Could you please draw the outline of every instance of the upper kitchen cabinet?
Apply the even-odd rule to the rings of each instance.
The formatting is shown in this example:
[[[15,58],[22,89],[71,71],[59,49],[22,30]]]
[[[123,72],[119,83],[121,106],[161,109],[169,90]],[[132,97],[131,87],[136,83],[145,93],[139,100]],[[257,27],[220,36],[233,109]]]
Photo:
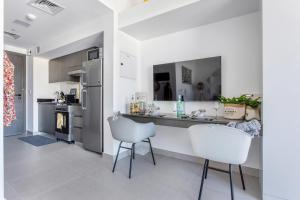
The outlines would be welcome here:
[[[62,57],[60,58],[53,59],[49,61],[49,83],[61,82],[62,78],[62,73],[63,61]]]
[[[82,51],[76,52],[65,56],[53,59],[49,61],[49,83],[62,82],[72,81],[73,82],[79,82],[79,77],[71,76],[68,73],[71,71],[77,70],[81,68],[83,62],[87,60],[86,57],[86,49]]]

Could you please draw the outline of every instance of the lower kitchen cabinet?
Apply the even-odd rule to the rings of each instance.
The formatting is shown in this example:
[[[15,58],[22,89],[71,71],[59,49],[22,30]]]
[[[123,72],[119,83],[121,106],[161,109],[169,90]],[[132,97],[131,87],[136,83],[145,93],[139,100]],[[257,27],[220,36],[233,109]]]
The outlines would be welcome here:
[[[55,135],[55,105],[57,104],[49,103],[39,103],[38,106],[38,131],[41,132],[47,133],[53,135]]]

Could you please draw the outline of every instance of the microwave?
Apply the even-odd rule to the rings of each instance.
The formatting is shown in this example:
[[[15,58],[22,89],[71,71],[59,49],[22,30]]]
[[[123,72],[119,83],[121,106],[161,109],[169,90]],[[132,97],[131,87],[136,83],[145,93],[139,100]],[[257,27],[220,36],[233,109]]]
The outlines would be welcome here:
[[[93,49],[91,49],[87,51],[87,59],[88,61],[96,59],[99,59],[101,55],[101,49],[97,48]]]

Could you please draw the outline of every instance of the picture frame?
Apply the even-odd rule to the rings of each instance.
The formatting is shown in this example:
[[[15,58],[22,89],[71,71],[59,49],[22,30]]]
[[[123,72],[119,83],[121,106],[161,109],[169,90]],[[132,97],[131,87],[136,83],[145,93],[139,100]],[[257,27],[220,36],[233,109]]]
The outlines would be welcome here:
[[[182,83],[188,84],[192,84],[192,70],[187,68],[188,67],[182,66]]]

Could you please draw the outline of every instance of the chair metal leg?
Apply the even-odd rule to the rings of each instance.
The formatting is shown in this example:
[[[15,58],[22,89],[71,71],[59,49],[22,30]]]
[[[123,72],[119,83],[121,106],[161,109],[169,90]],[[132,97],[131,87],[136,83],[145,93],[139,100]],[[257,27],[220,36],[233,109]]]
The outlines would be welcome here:
[[[134,144],[133,142],[131,150],[130,162],[129,175],[129,180],[131,177],[132,166],[133,154],[133,150],[135,146],[135,142]]]
[[[135,146],[134,144],[132,151],[133,149],[133,159],[135,159]]]
[[[232,167],[230,163],[229,165],[229,172],[230,180],[231,194],[231,200],[234,200],[234,193],[232,179]]]
[[[245,186],[244,178],[241,165],[239,165],[239,169],[242,183],[243,189],[244,191],[246,189]]]
[[[148,140],[150,147],[151,155],[152,153],[153,164],[156,165],[156,164],[153,151],[150,139],[149,137]]]
[[[201,199],[202,192],[204,183],[205,175],[206,172],[208,167],[208,161],[206,158],[203,168],[202,177],[201,182],[199,194],[198,199],[199,200]]]
[[[205,179],[207,179],[208,170],[209,166],[209,161],[208,159],[207,166],[205,174]]]
[[[121,146],[122,142],[122,140],[119,145],[117,154],[115,160],[112,172],[114,173],[116,165],[118,158]]]

